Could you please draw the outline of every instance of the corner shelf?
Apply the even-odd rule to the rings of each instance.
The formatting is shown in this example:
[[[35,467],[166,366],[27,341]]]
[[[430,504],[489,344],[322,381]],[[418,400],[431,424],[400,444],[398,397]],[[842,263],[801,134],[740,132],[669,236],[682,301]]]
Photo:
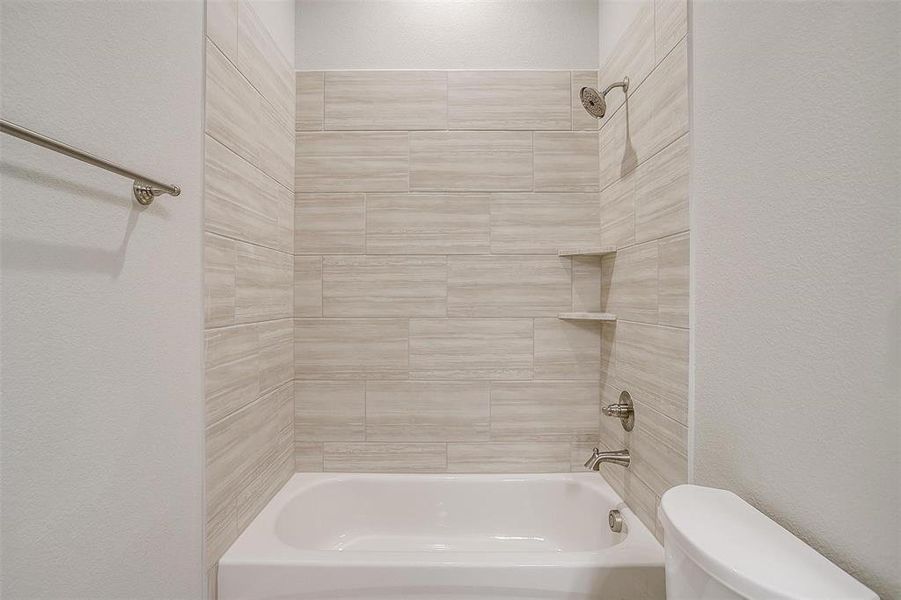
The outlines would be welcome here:
[[[595,312],[566,312],[558,314],[558,319],[567,320],[581,320],[594,321],[611,322],[616,321],[616,317],[613,313]]]
[[[574,257],[578,256],[591,257],[599,257],[616,253],[617,249],[616,246],[585,246],[581,247],[558,248],[557,254],[561,257]],[[604,322],[615,322],[616,318],[615,314],[604,312],[578,311],[558,313],[558,319],[565,320],[591,321]]]
[[[558,249],[558,256],[602,256],[616,253],[617,250],[615,246],[598,246],[596,247],[585,247],[563,248]]]

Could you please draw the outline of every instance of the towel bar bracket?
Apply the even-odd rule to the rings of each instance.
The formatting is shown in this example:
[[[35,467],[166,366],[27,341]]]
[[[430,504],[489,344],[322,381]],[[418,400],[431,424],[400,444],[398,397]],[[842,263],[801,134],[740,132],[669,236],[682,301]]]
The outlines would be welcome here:
[[[137,202],[144,206],[150,205],[156,197],[168,193],[174,196],[180,195],[180,188],[177,186],[172,186],[173,190],[170,192],[161,188],[135,180],[133,183],[133,190],[134,196]]]

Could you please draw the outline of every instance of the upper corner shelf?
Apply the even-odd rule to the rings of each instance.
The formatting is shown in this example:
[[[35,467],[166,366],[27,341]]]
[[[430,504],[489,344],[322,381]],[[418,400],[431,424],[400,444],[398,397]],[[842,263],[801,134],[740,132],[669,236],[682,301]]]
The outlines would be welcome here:
[[[615,246],[598,246],[596,247],[585,247],[563,248],[558,249],[558,256],[601,256],[616,253],[617,250]]]
[[[602,321],[616,321],[616,317],[614,314],[602,312],[568,312],[564,313],[559,313],[557,318],[565,320],[579,320]]]

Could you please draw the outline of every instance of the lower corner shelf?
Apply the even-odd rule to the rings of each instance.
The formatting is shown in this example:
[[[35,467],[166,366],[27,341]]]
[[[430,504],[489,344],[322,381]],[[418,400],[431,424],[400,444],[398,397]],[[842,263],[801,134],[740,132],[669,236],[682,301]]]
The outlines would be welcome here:
[[[616,317],[614,314],[602,312],[566,312],[564,313],[559,313],[557,318],[565,320],[581,320],[598,321],[611,322],[616,321]]]

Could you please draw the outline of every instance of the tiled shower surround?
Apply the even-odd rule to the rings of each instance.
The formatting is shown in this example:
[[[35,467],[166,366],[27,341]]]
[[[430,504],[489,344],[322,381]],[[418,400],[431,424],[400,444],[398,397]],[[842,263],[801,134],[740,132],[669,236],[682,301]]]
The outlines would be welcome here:
[[[687,480],[687,436],[689,349],[689,123],[686,1],[659,0],[645,4],[599,73],[602,86],[627,74],[631,80],[628,103],[622,106],[623,94],[610,93],[612,103],[601,123],[599,156],[601,243],[618,247],[617,254],[603,257],[601,291],[603,309],[617,314],[616,326],[603,328],[601,379],[601,404],[614,403],[623,389],[629,391],[636,406],[635,430],[626,434],[615,419],[601,417],[601,444],[609,449],[630,448],[633,462],[628,470],[602,466],[602,472],[646,525],[662,537],[656,508],[663,491]]]
[[[206,552],[210,597],[216,598],[216,565],[220,557],[294,471],[293,442],[293,205],[294,93],[293,70],[250,5],[243,0],[207,0],[204,203],[206,452]]]
[[[298,73],[295,220],[295,444],[297,470],[419,472],[520,472],[567,471],[584,460],[598,436],[601,325],[557,320],[559,311],[600,309],[600,262],[557,257],[558,246],[598,244],[600,233],[597,123],[578,106],[578,88],[598,84],[596,71],[338,71]]]
[[[688,117],[684,1],[647,3],[599,75],[593,71],[338,71],[297,73],[294,272],[295,448],[298,471],[469,472],[531,472],[580,470],[592,447],[631,448],[634,463],[630,472],[607,464],[601,469],[653,530],[658,498],[668,486],[685,480],[688,349]],[[586,85],[603,87],[625,75],[631,77],[630,102],[623,108],[621,91],[611,92],[608,116],[599,123],[580,107],[577,90]],[[630,390],[639,414],[635,430],[625,437],[618,421],[599,416],[601,403],[614,402],[622,389]],[[598,246],[615,245],[620,252],[605,259],[557,257],[557,248]],[[558,320],[559,312],[604,310],[618,314],[616,325]]]

